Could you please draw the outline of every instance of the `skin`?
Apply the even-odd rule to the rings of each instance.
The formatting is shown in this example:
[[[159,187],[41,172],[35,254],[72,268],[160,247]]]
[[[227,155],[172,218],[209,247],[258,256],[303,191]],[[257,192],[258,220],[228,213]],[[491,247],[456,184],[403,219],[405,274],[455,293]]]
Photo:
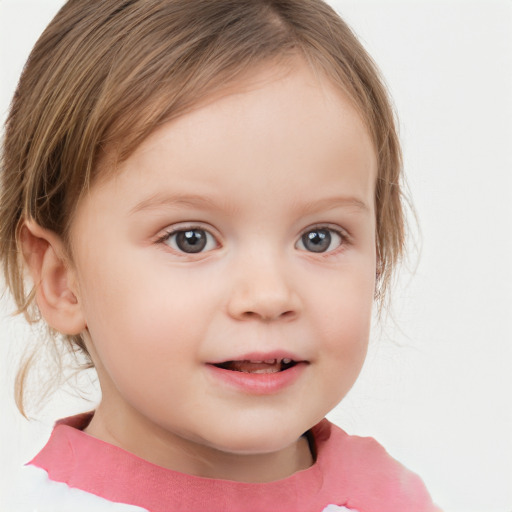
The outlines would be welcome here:
[[[374,149],[361,119],[345,96],[299,61],[290,66],[259,71],[250,82],[161,127],[142,144],[113,176],[95,185],[77,207],[71,230],[72,264],[60,287],[72,291],[74,312],[83,320],[83,335],[98,372],[103,398],[86,432],[164,467],[200,476],[251,482],[273,481],[310,466],[314,461],[303,433],[323,418],[347,393],[358,376],[366,354],[375,286],[376,262],[374,192],[377,165]],[[290,353],[305,362],[298,378],[275,393],[257,394],[234,388],[212,375],[208,363],[240,359],[245,354],[277,351]],[[208,241],[204,251],[192,254],[183,252],[171,230],[200,229]],[[325,252],[312,252],[301,237],[320,228],[331,235],[331,243]]]

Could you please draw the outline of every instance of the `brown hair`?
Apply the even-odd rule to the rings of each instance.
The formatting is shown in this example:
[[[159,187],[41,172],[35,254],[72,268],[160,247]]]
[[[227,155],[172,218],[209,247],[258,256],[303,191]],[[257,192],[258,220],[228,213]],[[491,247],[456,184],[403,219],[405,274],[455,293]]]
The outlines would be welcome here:
[[[5,278],[20,311],[34,322],[33,290],[28,293],[24,286],[24,265],[19,248],[19,233],[24,219],[31,219],[60,236],[66,243],[75,205],[96,177],[99,160],[106,150],[114,149],[119,161],[126,159],[159,125],[184,113],[199,102],[259,65],[298,54],[336,85],[354,102],[373,140],[378,160],[378,175],[375,194],[378,260],[379,264],[377,298],[383,300],[394,268],[403,253],[404,223],[401,192],[401,153],[390,101],[374,63],[348,27],[330,7],[320,0],[69,0],[43,33],[29,57],[15,94],[7,121],[1,164],[0,226],[0,252]],[[69,347],[86,351],[82,338],[64,337]],[[19,389],[22,390],[27,366],[20,370]],[[21,390],[18,395],[18,405],[22,408]]]

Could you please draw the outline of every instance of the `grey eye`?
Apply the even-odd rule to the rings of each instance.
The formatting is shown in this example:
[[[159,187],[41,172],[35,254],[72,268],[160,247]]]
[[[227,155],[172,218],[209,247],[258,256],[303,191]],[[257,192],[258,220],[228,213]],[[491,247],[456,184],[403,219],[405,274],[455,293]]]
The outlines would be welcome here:
[[[212,250],[217,245],[214,237],[208,231],[201,229],[195,228],[193,229],[180,230],[170,234],[166,241],[167,245],[177,251],[189,254],[194,254],[202,252],[206,250]]]
[[[304,233],[299,240],[297,244],[297,248],[305,251],[317,253],[322,253],[334,250],[342,244],[343,240],[340,234],[333,229],[325,228],[315,228]]]

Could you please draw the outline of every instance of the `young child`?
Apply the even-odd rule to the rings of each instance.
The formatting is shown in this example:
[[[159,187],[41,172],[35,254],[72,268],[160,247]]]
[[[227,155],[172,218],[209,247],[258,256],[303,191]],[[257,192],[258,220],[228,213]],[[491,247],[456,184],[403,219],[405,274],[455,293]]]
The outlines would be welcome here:
[[[341,19],[320,0],[69,0],[39,39],[23,72],[7,121],[2,163],[1,256],[7,283],[19,307],[34,322],[39,313],[54,334],[85,355],[98,373],[103,398],[94,412],[58,421],[46,446],[26,467],[25,491],[13,493],[10,510],[225,511],[430,512],[436,510],[421,480],[393,459],[373,439],[352,437],[324,419],[353,386],[365,358],[373,303],[384,299],[391,273],[402,252],[404,235],[400,185],[401,157],[390,104],[373,62]],[[29,273],[34,287],[25,287],[25,271]]]

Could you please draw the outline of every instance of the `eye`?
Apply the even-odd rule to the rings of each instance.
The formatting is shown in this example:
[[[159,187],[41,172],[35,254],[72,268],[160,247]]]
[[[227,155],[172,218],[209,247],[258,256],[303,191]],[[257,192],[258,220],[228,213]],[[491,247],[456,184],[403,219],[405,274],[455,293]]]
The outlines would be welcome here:
[[[342,245],[344,241],[344,237],[336,230],[329,228],[313,228],[304,233],[298,241],[296,247],[301,250],[316,253],[324,253],[333,251]]]
[[[214,236],[206,230],[198,228],[192,228],[188,229],[176,230],[166,234],[161,240],[164,243],[176,251],[189,254],[194,254],[212,250],[216,248],[218,244]]]

